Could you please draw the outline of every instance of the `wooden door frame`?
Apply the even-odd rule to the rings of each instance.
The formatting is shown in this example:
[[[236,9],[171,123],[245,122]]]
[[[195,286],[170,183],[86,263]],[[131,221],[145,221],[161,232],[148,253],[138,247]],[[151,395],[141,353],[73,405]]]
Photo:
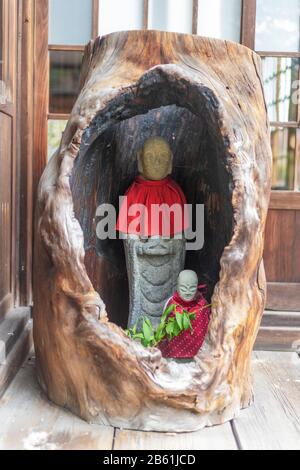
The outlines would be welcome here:
[[[9,307],[27,306],[31,304],[32,298],[31,290],[32,266],[32,225],[33,221],[32,192],[33,132],[33,116],[34,112],[33,91],[34,87],[33,78],[34,65],[33,54],[35,19],[35,8],[36,0],[16,0],[16,25],[15,36],[12,40],[15,44],[16,58],[14,66],[13,103],[6,106],[0,105],[0,111],[12,118],[12,137],[11,141],[13,150],[12,161],[12,275],[13,298]]]
[[[18,369],[23,363],[32,347],[32,340],[30,316],[31,312],[32,240],[32,189],[33,131],[33,54],[33,50],[35,19],[35,6],[36,0],[16,0],[16,28],[10,24],[8,29],[13,37],[11,45],[16,54],[13,98],[12,105],[0,106],[0,111],[11,117],[13,127],[11,141],[13,151],[12,158],[12,195],[11,199],[12,211],[12,234],[11,238],[12,252],[11,272],[13,289],[11,302],[0,313],[1,360],[0,365],[0,398],[5,391]]]
[[[38,182],[47,163],[47,128],[49,89],[49,66],[48,43],[48,21],[49,9],[48,0],[35,0],[35,30],[34,53],[34,100],[33,135],[33,152],[34,156],[33,163],[33,200],[35,201],[36,197]]]
[[[255,39],[256,17],[256,0],[242,0],[241,23],[241,44],[253,50],[254,50],[255,46]]]
[[[34,99],[34,51],[35,29],[35,12],[36,4],[40,0],[22,0],[21,5],[19,18],[20,24],[19,29],[21,33],[19,36],[19,78],[18,89],[19,93],[18,104],[18,114],[19,118],[18,127],[18,137],[17,141],[19,158],[18,159],[19,168],[17,173],[20,175],[19,192],[20,196],[19,207],[19,253],[18,272],[19,274],[18,305],[27,306],[32,304],[32,248],[33,226],[33,170],[34,152],[33,145]]]
[[[11,166],[11,228],[10,251],[10,291],[2,300],[0,306],[0,320],[15,304],[17,295],[18,283],[17,275],[18,255],[18,187],[17,148],[16,142],[17,136],[17,83],[18,47],[17,35],[18,21],[18,4],[16,0],[9,4],[9,0],[4,0],[4,12],[7,13],[7,38],[8,43],[7,48],[9,56],[14,58],[8,64],[4,62],[7,66],[9,83],[12,87],[11,91],[11,102],[0,104],[0,112],[10,118],[11,122],[11,160],[9,163]],[[6,32],[4,29],[4,36],[6,36]],[[12,12],[12,19],[10,16]]]

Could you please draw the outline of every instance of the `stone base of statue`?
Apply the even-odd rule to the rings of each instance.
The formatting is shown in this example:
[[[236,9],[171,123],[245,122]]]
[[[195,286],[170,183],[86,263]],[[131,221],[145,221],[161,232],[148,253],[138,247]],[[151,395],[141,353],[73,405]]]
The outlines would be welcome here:
[[[159,237],[141,238],[135,235],[125,235],[124,244],[128,277],[130,302],[128,322],[129,329],[143,316],[149,317],[154,327],[158,325],[163,312],[164,306],[176,288],[177,279],[179,274],[184,269],[185,255],[185,238],[181,237],[180,239]]]

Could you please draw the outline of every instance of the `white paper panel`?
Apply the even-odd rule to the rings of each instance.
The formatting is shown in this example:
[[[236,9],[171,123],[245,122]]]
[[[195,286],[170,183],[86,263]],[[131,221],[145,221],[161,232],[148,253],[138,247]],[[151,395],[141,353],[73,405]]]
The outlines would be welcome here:
[[[192,33],[192,22],[193,0],[149,0],[149,23],[148,25],[149,29],[187,33]]]
[[[198,35],[211,37],[221,39],[231,40],[236,42],[240,42],[241,18],[241,12],[242,0],[199,0],[198,17]]]
[[[112,32],[126,30],[143,29],[143,0],[100,0],[99,13],[99,35],[104,35]]]
[[[49,44],[78,45],[84,45],[92,38],[92,0],[49,0]]]
[[[257,0],[256,36],[255,49],[259,51],[299,52],[299,34],[300,4],[300,0]]]

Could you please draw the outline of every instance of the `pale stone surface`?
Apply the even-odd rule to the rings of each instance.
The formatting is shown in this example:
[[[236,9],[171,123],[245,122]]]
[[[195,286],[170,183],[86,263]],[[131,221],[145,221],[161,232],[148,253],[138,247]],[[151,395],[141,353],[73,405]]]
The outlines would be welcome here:
[[[157,326],[160,320],[165,304],[176,288],[178,276],[184,267],[185,257],[185,239],[153,237],[145,239],[139,238],[135,236],[128,236],[124,241],[129,286],[130,304],[128,323],[128,327],[132,327],[141,316],[148,316],[151,320],[153,325]]]

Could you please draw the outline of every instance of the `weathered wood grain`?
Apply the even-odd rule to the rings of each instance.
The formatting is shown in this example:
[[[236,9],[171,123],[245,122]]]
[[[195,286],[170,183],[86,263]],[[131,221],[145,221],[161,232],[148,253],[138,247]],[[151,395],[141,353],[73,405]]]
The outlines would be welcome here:
[[[253,407],[248,410],[244,410],[240,417],[234,420],[234,429],[243,450],[300,450],[300,357],[295,353],[265,352],[257,352],[254,359],[255,387],[256,399]]]
[[[50,403],[40,389],[36,380],[34,360],[32,356],[19,371],[14,381],[0,401],[0,421],[1,425],[0,436],[0,449],[11,450],[112,450],[114,428],[90,425],[76,417],[69,412]]]
[[[256,350],[284,351],[300,351],[300,328],[291,326],[292,327],[281,326],[267,327],[264,326],[260,327],[254,348]]]
[[[152,31],[131,31],[115,33],[99,38],[86,49],[81,78],[82,89],[74,107],[59,148],[49,163],[40,181],[36,217],[34,283],[34,334],[39,382],[52,401],[71,410],[88,421],[133,429],[183,432],[226,422],[252,402],[251,353],[265,304],[265,280],[263,260],[264,231],[269,199],[272,156],[269,139],[269,128],[260,73],[260,58],[252,51],[235,43],[181,34]],[[213,308],[208,337],[204,348],[190,364],[181,364],[165,361],[157,349],[147,350],[127,337],[119,326],[110,321],[110,305],[119,294],[109,264],[109,251],[98,252],[86,243],[93,217],[81,218],[76,194],[82,193],[83,207],[90,211],[86,188],[91,188],[91,202],[97,194],[89,184],[95,176],[99,191],[106,185],[108,163],[88,177],[78,169],[91,164],[94,145],[116,144],[117,140],[113,135],[124,125],[133,126],[133,136],[141,121],[134,117],[168,106],[185,108],[200,121],[199,128],[208,136],[199,155],[198,182],[191,202],[204,201],[206,208],[206,225],[210,234],[202,251],[194,256],[198,272],[206,274],[211,288]],[[126,139],[123,153],[118,153],[113,145],[110,155],[102,149],[98,157],[101,163],[110,158],[116,170],[129,168],[125,176],[129,178],[134,175],[134,168],[127,152],[130,139]],[[102,291],[107,292],[107,313],[102,310],[99,318]],[[126,306],[119,302],[123,317],[127,315]],[[113,188],[113,179],[107,187],[121,192],[121,187]],[[188,174],[183,172],[187,188],[189,184]],[[185,150],[178,142],[178,155]],[[161,127],[168,127],[169,119]]]
[[[100,449],[111,450],[113,443],[115,450],[207,450],[235,449],[239,446],[243,449],[263,450],[292,449],[299,449],[300,437],[299,414],[300,359],[296,354],[259,352],[254,354],[254,382],[256,399],[253,407],[242,411],[241,415],[231,423],[234,434],[229,423],[204,429],[196,432],[183,434],[134,431],[116,429],[113,442],[114,429],[108,426],[102,427],[87,424],[72,415],[68,411],[50,403],[40,389],[36,381],[34,370],[34,362],[32,358],[21,368],[12,384],[0,401],[0,449],[70,449],[74,450],[87,449],[95,450]]]
[[[238,450],[234,435],[232,431],[230,423],[226,423],[222,425],[203,429],[192,433],[175,434],[164,433],[163,435],[160,433],[124,430],[120,431],[117,428],[114,443],[114,450],[183,450]]]
[[[267,300],[267,308],[271,310],[279,310],[292,311],[299,312],[300,300],[300,282],[291,283],[287,282],[268,282],[267,287]],[[298,254],[295,250],[295,259]],[[293,251],[289,252],[293,254]]]

